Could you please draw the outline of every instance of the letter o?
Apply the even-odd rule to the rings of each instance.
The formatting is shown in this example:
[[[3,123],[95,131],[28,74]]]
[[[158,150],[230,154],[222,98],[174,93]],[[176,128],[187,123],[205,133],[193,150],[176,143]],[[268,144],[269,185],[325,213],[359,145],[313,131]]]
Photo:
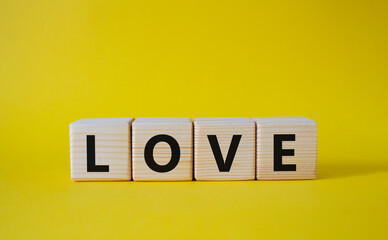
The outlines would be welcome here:
[[[145,161],[149,168],[157,172],[162,172],[160,173],[168,172],[172,170],[176,167],[179,162],[180,158],[180,148],[178,142],[172,137],[168,135],[162,134],[161,135],[157,135],[151,138],[147,143],[145,147],[144,154]],[[156,163],[153,156],[153,152],[155,145],[160,142],[165,142],[170,145],[171,151],[171,158],[169,162],[165,165],[160,165]]]

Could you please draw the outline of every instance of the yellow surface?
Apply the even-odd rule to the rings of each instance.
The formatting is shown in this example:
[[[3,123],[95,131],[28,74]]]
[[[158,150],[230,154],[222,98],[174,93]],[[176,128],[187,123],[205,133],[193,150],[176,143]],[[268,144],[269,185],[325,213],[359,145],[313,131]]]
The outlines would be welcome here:
[[[142,238],[189,239],[217,238],[234,239],[381,239],[387,238],[388,202],[387,92],[388,84],[388,1],[131,1],[84,0],[34,1],[0,0],[0,239],[138,239]],[[238,116],[249,117],[272,116],[307,116],[318,122],[318,179],[313,181],[140,183],[127,182],[113,183],[75,183],[70,181],[68,124],[83,117],[172,117]]]

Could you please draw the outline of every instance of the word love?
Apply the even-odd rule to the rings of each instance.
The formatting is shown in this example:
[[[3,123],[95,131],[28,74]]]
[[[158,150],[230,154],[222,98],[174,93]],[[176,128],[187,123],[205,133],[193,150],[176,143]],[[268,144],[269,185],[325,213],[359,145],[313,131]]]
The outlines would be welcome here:
[[[315,121],[302,117],[264,117],[251,119],[245,118],[195,118],[193,122],[188,118],[118,118],[83,119],[70,124],[70,138],[71,176],[73,181],[121,181],[125,180],[144,181],[237,180],[276,180],[299,179],[315,179],[317,162],[317,127]]]

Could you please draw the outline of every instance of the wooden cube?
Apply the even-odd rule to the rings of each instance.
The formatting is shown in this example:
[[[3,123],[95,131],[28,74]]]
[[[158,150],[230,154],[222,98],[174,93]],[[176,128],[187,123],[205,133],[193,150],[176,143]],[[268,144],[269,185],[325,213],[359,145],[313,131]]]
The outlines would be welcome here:
[[[317,126],[314,120],[303,117],[262,117],[260,118],[253,118],[257,126],[257,180],[277,180],[300,179],[316,179],[317,155]]]
[[[194,118],[194,174],[196,180],[253,180],[255,177],[255,124],[251,119],[245,118]]]
[[[193,177],[193,150],[192,123],[190,118],[137,118],[133,123],[133,132],[132,136],[133,148],[132,158],[133,164],[133,177],[134,181],[191,181]]]
[[[73,181],[108,181],[131,180],[131,144],[130,129],[133,118],[99,118],[95,119],[83,119],[70,124],[70,145],[71,167],[71,177]]]

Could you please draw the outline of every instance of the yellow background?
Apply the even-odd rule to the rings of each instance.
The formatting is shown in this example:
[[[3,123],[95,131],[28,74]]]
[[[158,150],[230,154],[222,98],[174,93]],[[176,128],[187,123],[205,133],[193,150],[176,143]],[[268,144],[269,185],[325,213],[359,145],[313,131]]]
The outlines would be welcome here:
[[[388,1],[208,1],[132,1],[92,0],[34,1],[0,0],[0,239],[137,239],[141,238],[190,239],[216,238],[233,239],[382,239],[387,237],[388,205],[387,88],[388,68]],[[75,183],[70,180],[69,151],[69,123],[82,118],[97,117],[142,117],[282,116],[306,116],[318,122],[318,180],[309,181],[186,182],[172,183]]]

